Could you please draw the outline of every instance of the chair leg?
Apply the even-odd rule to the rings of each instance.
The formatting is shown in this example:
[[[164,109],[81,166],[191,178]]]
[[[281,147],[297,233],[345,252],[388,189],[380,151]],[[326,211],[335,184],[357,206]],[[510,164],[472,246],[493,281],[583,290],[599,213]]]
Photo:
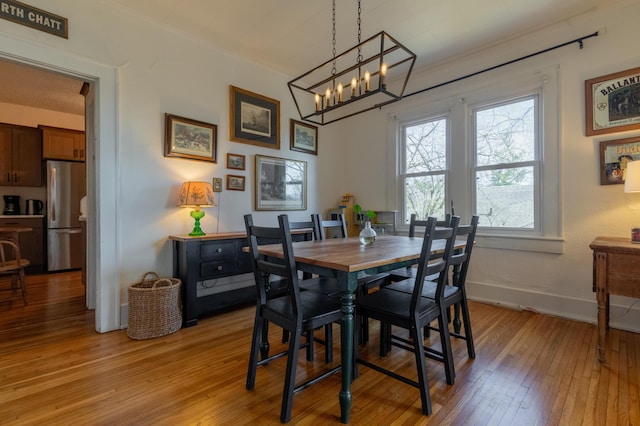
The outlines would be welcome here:
[[[289,341],[288,355],[285,380],[283,394],[280,419],[282,423],[286,423],[290,421],[295,384],[295,380],[297,367],[297,360],[299,351],[301,336],[299,333],[291,333]]]
[[[421,397],[422,413],[426,415],[430,415],[432,411],[431,399],[430,397],[428,380],[426,370],[426,361],[424,353],[424,344],[421,337],[422,331],[418,324],[415,324],[411,331],[411,337],[415,343],[414,348],[414,352],[417,369],[419,388]]]
[[[333,343],[332,324],[330,323],[325,325],[325,361],[327,364],[333,362]]]
[[[440,336],[443,360],[445,369],[446,380],[447,384],[452,385],[454,384],[455,372],[452,354],[451,344],[450,337],[447,320],[441,315],[438,319],[438,325]]]
[[[246,383],[246,389],[251,390],[255,387],[255,383],[259,352],[261,351],[261,334],[263,330],[263,322],[265,322],[260,315],[256,313],[254,324],[249,362]]]
[[[467,346],[468,354],[469,358],[474,359],[475,357],[475,351],[473,339],[468,305],[466,302],[466,295],[463,294],[463,301],[461,302],[462,318],[464,326],[465,338]]]
[[[306,336],[307,344],[306,355],[307,361],[312,362],[314,359],[314,330],[310,328],[310,329],[306,330]]]
[[[23,301],[25,307],[28,303],[27,289],[24,269],[21,269],[19,274],[20,276],[19,281],[20,279],[20,285],[22,293]]]
[[[262,320],[261,328],[262,332],[260,347],[261,359],[265,359],[268,357],[270,346],[268,339],[268,321]]]

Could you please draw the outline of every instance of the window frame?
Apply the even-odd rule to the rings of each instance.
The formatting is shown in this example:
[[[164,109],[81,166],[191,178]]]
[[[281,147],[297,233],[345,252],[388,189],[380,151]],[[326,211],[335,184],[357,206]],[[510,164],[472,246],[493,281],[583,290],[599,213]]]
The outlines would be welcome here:
[[[470,187],[471,193],[471,203],[473,214],[478,214],[477,207],[477,192],[476,177],[478,171],[499,170],[511,168],[532,167],[534,176],[533,210],[534,226],[530,228],[496,227],[478,225],[479,234],[488,233],[510,235],[533,236],[542,236],[541,217],[542,200],[541,191],[542,147],[544,143],[542,136],[542,112],[540,106],[542,94],[540,89],[527,91],[515,96],[469,105],[470,116],[471,116],[468,142],[472,149],[472,165],[471,178],[473,183]],[[477,165],[477,153],[478,149],[476,135],[477,131],[476,118],[476,112],[519,102],[532,98],[534,102],[535,125],[534,148],[534,159],[517,162],[496,164],[481,166]]]
[[[400,192],[400,225],[397,227],[402,230],[407,230],[409,226],[407,218],[414,212],[407,211],[407,207],[404,202],[406,198],[406,178],[425,176],[437,176],[442,175],[444,178],[444,193],[445,211],[449,201],[448,195],[450,168],[451,160],[450,162],[451,120],[450,116],[448,112],[439,112],[422,116],[418,118],[406,119],[399,122],[400,146],[400,168],[399,172]],[[439,120],[445,120],[445,167],[443,170],[415,173],[407,173],[406,144],[406,131],[407,127],[413,126]]]
[[[477,105],[494,104],[538,93],[538,159],[539,165],[536,178],[539,186],[537,203],[539,230],[505,229],[479,227],[475,246],[485,248],[527,251],[562,254],[565,246],[562,218],[562,192],[560,168],[561,155],[560,134],[560,66],[552,65],[541,69],[531,70],[496,70],[482,79],[473,79],[456,83],[448,88],[440,88],[429,94],[422,94],[408,105],[389,114],[390,132],[395,159],[396,173],[393,177],[397,203],[402,216],[395,228],[402,233],[409,229],[404,223],[404,147],[402,126],[440,116],[449,116],[449,142],[447,146],[448,171],[445,188],[446,212],[450,211],[451,201],[455,201],[455,214],[461,216],[462,221],[470,220],[475,204],[475,171],[475,144],[472,129],[472,108]]]

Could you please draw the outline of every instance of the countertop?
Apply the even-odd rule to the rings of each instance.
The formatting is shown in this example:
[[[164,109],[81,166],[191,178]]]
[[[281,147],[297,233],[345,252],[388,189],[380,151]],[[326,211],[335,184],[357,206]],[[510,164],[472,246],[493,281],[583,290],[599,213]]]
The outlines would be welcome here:
[[[0,215],[0,219],[20,219],[39,218],[44,218],[44,215],[40,214],[38,215]]]

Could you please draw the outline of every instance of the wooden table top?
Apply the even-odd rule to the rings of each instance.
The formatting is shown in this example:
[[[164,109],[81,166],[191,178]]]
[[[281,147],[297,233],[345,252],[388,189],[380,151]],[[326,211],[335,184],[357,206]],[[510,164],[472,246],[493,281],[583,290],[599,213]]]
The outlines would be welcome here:
[[[358,237],[329,239],[320,241],[306,241],[294,243],[295,261],[335,270],[349,272],[356,272],[384,265],[406,261],[419,259],[422,248],[423,237],[414,237],[383,235],[376,238],[375,243],[367,246],[360,244]],[[282,258],[283,256],[281,244],[259,245],[259,252],[264,255]],[[444,250],[444,240],[437,240],[432,243],[432,252]],[[466,241],[456,241],[456,248],[463,248]]]

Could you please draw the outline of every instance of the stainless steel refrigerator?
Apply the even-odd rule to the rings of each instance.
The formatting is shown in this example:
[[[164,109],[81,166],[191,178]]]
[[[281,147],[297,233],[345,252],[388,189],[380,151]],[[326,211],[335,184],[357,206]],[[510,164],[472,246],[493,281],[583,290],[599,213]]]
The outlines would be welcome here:
[[[84,235],[79,218],[80,214],[80,200],[86,195],[85,163],[62,161],[47,161],[47,249],[48,271],[54,271],[81,268],[84,256],[82,252]]]

